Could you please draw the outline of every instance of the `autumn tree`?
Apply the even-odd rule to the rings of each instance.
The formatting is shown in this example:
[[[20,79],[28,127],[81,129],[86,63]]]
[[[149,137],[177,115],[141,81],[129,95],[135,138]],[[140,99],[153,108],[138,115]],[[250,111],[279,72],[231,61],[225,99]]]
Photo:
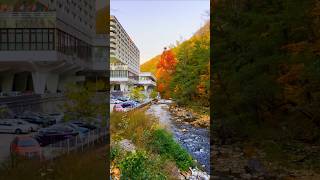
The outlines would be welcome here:
[[[157,88],[162,97],[167,98],[171,97],[170,96],[170,89],[169,87],[172,75],[175,71],[176,66],[177,62],[176,57],[174,53],[171,49],[167,50],[166,47],[163,52],[157,65],[156,78],[157,76]]]

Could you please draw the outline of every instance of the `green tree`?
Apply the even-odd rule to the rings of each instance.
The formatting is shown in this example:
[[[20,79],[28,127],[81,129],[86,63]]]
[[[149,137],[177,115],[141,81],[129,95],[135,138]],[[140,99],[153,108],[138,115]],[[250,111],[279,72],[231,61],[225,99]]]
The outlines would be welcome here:
[[[158,96],[158,93],[156,89],[153,89],[150,94],[150,96],[153,100],[154,99]]]
[[[106,93],[98,93],[96,89],[103,89],[105,84],[99,81],[97,82],[88,82],[83,85],[73,84],[68,84],[66,88],[65,94],[66,100],[64,104],[64,108],[66,112],[65,119],[66,121],[71,120],[77,119],[81,119],[89,121],[92,121],[92,118],[101,117],[104,121],[108,110],[108,103],[106,103]]]
[[[142,91],[145,89],[142,87],[135,87],[131,89],[130,96],[131,98],[136,100],[141,101],[145,99],[146,97],[144,93],[143,95]]]
[[[177,46],[175,50],[177,55],[178,62],[177,64],[175,73],[173,75],[172,80],[170,86],[170,91],[173,98],[180,104],[184,105],[188,105],[209,106],[209,101],[210,83],[209,79],[210,67],[210,42],[209,21],[204,27],[203,27],[190,39]]]

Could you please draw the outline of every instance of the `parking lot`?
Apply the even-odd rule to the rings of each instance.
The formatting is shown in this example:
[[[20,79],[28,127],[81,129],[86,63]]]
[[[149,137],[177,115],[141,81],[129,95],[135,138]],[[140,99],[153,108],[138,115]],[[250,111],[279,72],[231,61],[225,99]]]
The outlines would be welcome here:
[[[5,134],[1,133],[0,136],[0,164],[4,162],[4,161],[10,157],[10,144],[14,138],[15,136],[15,134]]]
[[[127,97],[121,96],[114,97],[116,96],[111,96],[110,101],[110,112],[116,111],[119,112],[125,112],[130,111],[130,110],[138,107],[144,104],[149,102],[150,100],[151,99],[138,100]]]
[[[25,111],[25,112],[17,114],[12,114],[9,116],[0,118],[0,164],[4,162],[10,157],[11,151],[15,154],[32,158],[37,157],[35,158],[45,159],[54,157],[50,154],[54,148],[57,156],[64,153],[78,148],[79,147],[87,146],[100,140],[106,133],[106,128],[102,127],[101,120],[92,117],[73,119],[66,122],[63,121],[63,113],[58,113],[48,114],[36,112]]]

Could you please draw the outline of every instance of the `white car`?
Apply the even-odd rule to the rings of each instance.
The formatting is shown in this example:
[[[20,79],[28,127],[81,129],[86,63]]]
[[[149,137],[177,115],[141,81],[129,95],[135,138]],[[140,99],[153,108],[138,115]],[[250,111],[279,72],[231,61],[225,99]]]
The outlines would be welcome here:
[[[110,99],[110,104],[118,104],[123,102],[117,99]]]
[[[4,119],[0,120],[0,132],[3,133],[16,133],[14,134],[28,133],[33,131],[37,131],[39,128],[39,126],[34,124],[32,124],[20,119]]]

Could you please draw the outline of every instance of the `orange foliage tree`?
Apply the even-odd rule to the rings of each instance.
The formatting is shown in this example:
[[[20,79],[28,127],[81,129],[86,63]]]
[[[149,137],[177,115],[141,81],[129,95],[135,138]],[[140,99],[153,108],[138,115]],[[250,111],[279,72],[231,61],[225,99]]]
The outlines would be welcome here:
[[[176,66],[177,62],[176,57],[172,50],[170,49],[168,50],[165,48],[157,65],[156,77],[157,79],[157,88],[163,98],[170,98],[170,91],[169,87],[172,75],[175,71]]]

